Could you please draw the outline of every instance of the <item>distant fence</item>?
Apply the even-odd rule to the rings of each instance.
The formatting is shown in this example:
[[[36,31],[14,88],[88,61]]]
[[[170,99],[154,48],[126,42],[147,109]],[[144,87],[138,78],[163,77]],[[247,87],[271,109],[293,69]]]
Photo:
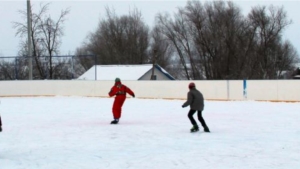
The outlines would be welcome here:
[[[75,79],[87,70],[83,70],[83,67],[78,66],[78,60],[82,58],[89,59],[89,63],[90,67],[97,63],[97,59],[96,55],[63,55],[61,56],[52,56],[52,67],[53,69],[52,78],[50,76],[50,61],[49,56],[39,56],[37,62],[35,57],[32,57],[33,67],[33,80],[47,79],[55,79],[66,80]],[[29,80],[29,70],[28,63],[29,57],[25,56],[0,56],[0,80]]]
[[[203,94],[206,100],[220,100],[224,101],[231,100],[246,100],[269,101],[300,102],[300,80],[214,80],[197,80],[199,81],[194,81],[197,87]],[[0,97],[40,96],[75,96],[98,97],[108,97],[108,93],[115,81],[96,81],[74,80],[49,80],[45,81],[39,80],[33,81],[0,81]],[[122,81],[135,92],[137,98],[168,99],[186,99],[188,90],[188,84],[192,81],[154,81],[148,80],[150,81]]]

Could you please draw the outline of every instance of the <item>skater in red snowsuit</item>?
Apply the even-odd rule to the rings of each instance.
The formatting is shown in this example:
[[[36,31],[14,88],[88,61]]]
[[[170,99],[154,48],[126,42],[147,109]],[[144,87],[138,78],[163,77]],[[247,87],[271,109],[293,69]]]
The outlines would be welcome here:
[[[112,96],[116,96],[113,104],[112,110],[114,118],[114,120],[110,123],[112,124],[116,124],[118,123],[121,116],[122,109],[123,103],[124,103],[126,99],[126,95],[127,93],[131,95],[133,97],[135,97],[135,95],[133,91],[129,88],[121,83],[120,77],[115,79],[115,84],[111,89],[109,93],[109,96],[112,97]]]

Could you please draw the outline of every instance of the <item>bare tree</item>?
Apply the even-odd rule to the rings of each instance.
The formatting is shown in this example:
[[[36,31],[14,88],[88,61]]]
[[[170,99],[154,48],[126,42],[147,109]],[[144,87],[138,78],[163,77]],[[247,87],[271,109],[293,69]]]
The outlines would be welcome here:
[[[0,64],[0,80],[11,80],[16,79],[15,74],[16,76],[15,71],[14,67],[15,67],[14,63],[6,61],[1,59]]]
[[[76,55],[79,55],[83,53],[88,54],[86,53],[92,54],[97,56],[97,63],[104,64],[138,64],[147,63],[149,60],[148,52],[149,42],[149,30],[143,21],[141,13],[136,9],[130,11],[128,15],[117,16],[113,10],[106,8],[106,18],[101,20],[98,27],[96,31],[90,34],[87,38],[88,41],[81,47],[77,49]],[[87,62],[89,59],[94,61],[93,58],[86,58],[85,63],[81,62],[84,68],[92,62]],[[82,59],[78,61],[84,61]]]
[[[154,27],[151,33],[151,38],[152,42],[150,44],[150,55],[153,61],[154,59],[156,63],[163,67],[167,67],[171,63],[173,52],[173,50],[171,45],[168,40],[164,38],[159,28],[155,27]]]
[[[279,64],[278,60],[284,59],[280,57],[292,57],[294,56],[285,55],[278,57],[278,53],[281,47],[282,42],[281,38],[283,31],[286,27],[292,23],[292,21],[288,20],[286,13],[283,8],[277,8],[271,5],[267,10],[266,6],[259,7],[261,6],[254,7],[248,16],[249,19],[252,25],[255,29],[255,35],[256,33],[255,39],[257,44],[255,58],[255,64],[252,65],[252,71],[259,73],[254,77],[258,78],[269,79],[273,79],[277,77],[276,73],[279,67],[275,65]]]
[[[275,73],[276,71],[275,78],[277,79],[282,78],[282,77],[284,74],[285,73],[293,72],[295,69],[294,64],[299,62],[299,56],[296,50],[289,41],[285,41],[285,42],[279,45],[277,49],[275,54],[274,67]],[[290,78],[292,78],[291,76]]]
[[[63,29],[63,25],[65,21],[66,17],[66,15],[70,12],[68,8],[67,10],[62,10],[60,15],[57,21],[54,21],[51,17],[39,18],[39,26],[38,28],[41,32],[43,38],[41,39],[42,45],[46,50],[48,55],[50,71],[50,79],[54,78],[53,77],[54,69],[58,69],[59,65],[53,65],[53,57],[54,55],[59,53],[59,47],[61,43],[61,39],[60,39],[64,34]]]
[[[183,9],[179,9],[175,16],[174,22],[166,15],[159,14],[157,18],[157,25],[163,30],[164,34],[173,45],[176,50],[186,74],[186,79],[203,79],[204,77],[208,79],[216,79],[233,78],[240,75],[242,73],[237,73],[236,68],[242,69],[243,66],[237,67],[238,60],[243,64],[246,62],[244,57],[240,57],[242,53],[247,53],[247,51],[237,51],[241,48],[239,41],[245,41],[246,26],[243,21],[243,17],[240,13],[240,9],[236,7],[230,2],[226,3],[222,1],[216,1],[212,3],[208,3],[204,6],[198,1],[188,1],[186,7]]]
[[[182,42],[180,39],[180,31],[184,31],[182,30],[180,30],[180,26],[183,26],[181,21],[183,21],[182,18],[178,18],[178,20],[177,24],[171,19],[169,15],[158,14],[156,18],[156,26],[161,32],[165,37],[172,45],[180,59],[180,63],[183,67],[183,69],[185,73],[185,79],[191,79],[191,76],[188,68],[187,61],[188,57],[185,53],[184,50],[184,46],[182,46],[184,40],[187,40],[185,39],[184,38]]]
[[[251,79],[256,78],[274,78],[278,77],[278,72],[289,69],[290,65],[298,56],[291,44],[282,42],[281,35],[285,27],[292,23],[286,19],[286,14],[282,8],[277,8],[270,6],[268,14],[264,7],[254,7],[248,17],[243,16],[240,9],[232,2],[218,1],[208,2],[202,5],[200,1],[188,1],[184,9],[179,9],[174,17],[174,21],[167,15],[158,14],[156,26],[161,30],[165,38],[169,40],[176,51],[178,57],[185,73],[187,79],[201,79],[203,75],[207,79],[236,79],[247,78]]]
[[[216,1],[203,5],[198,1],[189,1],[185,9],[185,12],[190,23],[193,29],[193,39],[197,49],[199,58],[197,61],[205,73],[206,79],[233,79],[240,78],[244,74],[243,70],[252,45],[251,34],[239,9],[231,2]]]
[[[77,48],[75,54],[76,52],[74,63],[75,63],[74,68],[74,70],[75,74],[79,75],[83,74],[83,73],[94,65],[98,63],[96,55],[92,55],[92,49],[89,48],[90,45],[86,44],[83,44],[81,47]]]
[[[32,27],[31,29],[32,33],[31,37],[33,45],[34,69],[33,73],[35,78],[46,78],[49,71],[48,78],[52,79],[54,74],[54,70],[57,70],[56,66],[58,65],[53,64],[53,56],[59,54],[59,48],[61,44],[61,38],[64,34],[63,29],[63,25],[66,20],[66,16],[69,14],[70,10],[68,9],[62,10],[61,13],[56,21],[52,19],[50,15],[48,15],[49,3],[44,5],[42,3],[40,6],[40,11],[37,13],[31,12],[32,16],[31,17]],[[27,23],[15,22],[14,21],[13,26],[16,30],[16,35],[22,38],[27,34]],[[27,39],[21,41],[20,46],[21,44],[21,49],[18,54],[22,56],[27,56]],[[22,17],[26,18],[28,12],[24,10],[19,11]],[[54,62],[59,63],[59,59]]]

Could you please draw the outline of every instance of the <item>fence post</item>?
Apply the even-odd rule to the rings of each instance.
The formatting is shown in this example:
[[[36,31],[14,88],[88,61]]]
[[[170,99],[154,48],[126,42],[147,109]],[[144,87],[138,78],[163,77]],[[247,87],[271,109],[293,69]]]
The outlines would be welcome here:
[[[74,55],[71,56],[72,72],[72,77],[70,78],[74,79],[74,60],[73,62]]]
[[[247,81],[245,78],[243,81],[243,95],[244,99],[247,99]]]
[[[93,55],[95,56],[95,65],[94,63],[95,67],[95,81],[97,81],[97,55]]]
[[[19,79],[18,78],[18,58],[16,56],[15,61],[15,80]]]
[[[229,84],[230,86],[229,81],[230,80],[227,80],[227,100],[230,100],[230,89]]]

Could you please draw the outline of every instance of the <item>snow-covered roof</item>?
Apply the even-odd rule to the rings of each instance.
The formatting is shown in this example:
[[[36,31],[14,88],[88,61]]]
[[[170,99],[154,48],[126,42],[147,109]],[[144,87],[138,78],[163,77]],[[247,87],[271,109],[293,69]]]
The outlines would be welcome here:
[[[91,67],[91,68],[77,79],[82,80],[95,80],[95,71],[97,75],[97,80],[113,80],[117,77],[118,77],[122,80],[137,80],[142,77],[145,73],[152,69],[152,64],[144,64],[140,65],[99,65]],[[174,78],[162,68],[160,66],[156,65],[155,67],[171,79]]]

